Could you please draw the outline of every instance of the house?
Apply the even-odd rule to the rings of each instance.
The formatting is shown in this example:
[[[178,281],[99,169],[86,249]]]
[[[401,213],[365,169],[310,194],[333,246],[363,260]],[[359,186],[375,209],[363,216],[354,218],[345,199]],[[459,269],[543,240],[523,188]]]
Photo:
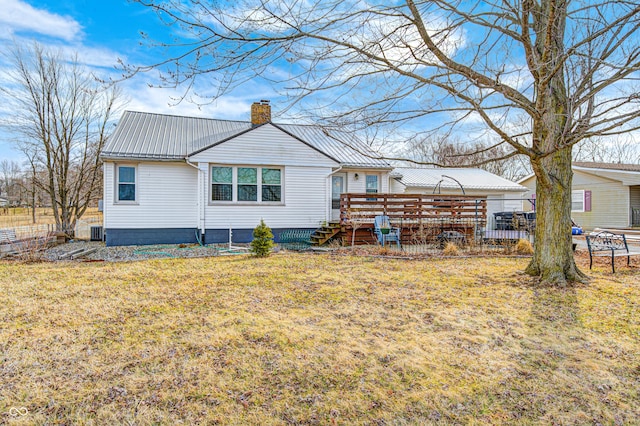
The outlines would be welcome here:
[[[590,162],[574,162],[572,166],[573,173],[572,192],[572,219],[586,229],[593,229],[597,227],[618,228],[623,228],[631,226],[640,226],[640,165]],[[535,199],[536,185],[536,177],[532,175],[522,179],[519,183],[528,189],[526,196]]]
[[[1,197],[0,198],[0,207],[5,207],[9,206],[9,200],[5,198]]]
[[[102,153],[104,164],[104,233],[107,245],[135,245],[165,243],[225,243],[231,240],[239,243],[251,241],[253,228],[263,219],[272,229],[277,240],[279,233],[287,229],[315,230],[324,223],[340,218],[340,195],[344,193],[429,193],[480,195],[489,197],[489,212],[522,210],[521,194],[525,188],[480,169],[428,169],[394,168],[366,145],[347,132],[327,130],[318,126],[272,123],[271,106],[267,100],[251,105],[251,121],[232,121],[127,111],[123,115],[114,133],[109,139]]]
[[[523,211],[523,204],[530,204],[524,196],[528,188],[479,168],[408,168],[404,167],[394,169],[390,186],[391,192],[400,193],[440,194],[449,195],[474,195],[487,197],[487,218],[492,219],[494,213],[503,212]]]
[[[229,241],[231,231],[234,243],[251,241],[253,228],[263,219],[276,234],[285,229],[315,229],[324,222],[339,217],[339,198],[341,192],[388,192],[391,166],[382,160],[365,145],[346,132],[330,132],[316,126],[272,123],[271,107],[268,101],[261,101],[251,106],[251,121],[231,121],[126,111],[103,150],[104,172],[104,231],[107,245],[123,245],[196,242],[217,243]]]

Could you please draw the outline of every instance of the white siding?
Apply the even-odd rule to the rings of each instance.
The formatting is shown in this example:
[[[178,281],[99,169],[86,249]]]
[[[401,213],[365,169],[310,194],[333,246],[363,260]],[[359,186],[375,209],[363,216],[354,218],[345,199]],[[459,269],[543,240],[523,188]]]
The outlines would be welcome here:
[[[126,229],[139,228],[197,228],[197,170],[185,163],[169,162],[162,162],[120,163],[137,166],[137,193],[138,201],[134,204],[119,204],[115,202],[116,187],[115,176],[115,162],[105,162],[104,169],[104,228]]]
[[[189,158],[190,163],[197,164],[202,172],[199,183],[198,170],[184,163],[158,162],[140,162],[136,164],[138,168],[138,202],[134,205],[129,205],[114,203],[115,186],[114,163],[105,163],[105,228],[160,228],[241,229],[253,229],[262,218],[271,228],[309,228],[317,226],[330,217],[330,175],[340,164],[304,143],[270,125],[266,125],[219,144]],[[272,205],[260,203],[215,203],[210,201],[210,171],[213,164],[237,166],[266,166],[283,167],[283,203]],[[365,192],[366,174],[376,173],[379,177],[380,193],[389,191],[388,171],[355,169],[344,170],[347,175],[347,192]],[[199,193],[202,201],[198,202]],[[360,178],[355,179],[356,172]]]
[[[398,194],[401,193],[405,193],[406,188],[405,185],[401,184],[397,179],[393,178],[392,178],[390,179],[389,180],[389,187],[390,193],[394,193]]]
[[[347,192],[352,193],[366,193],[366,175],[378,175],[379,193],[388,193],[390,189],[389,184],[389,173],[386,171],[382,172],[379,170],[373,170],[359,169],[355,170],[351,169],[342,169],[341,172],[347,173]]]
[[[226,229],[230,227],[237,229],[253,229],[262,218],[271,228],[300,227],[308,228],[317,226],[328,218],[330,202],[330,184],[329,177],[333,168],[338,167],[336,162],[311,147],[270,125],[266,125],[222,143],[191,157],[191,161],[211,164],[261,166],[283,166],[283,205],[272,205],[257,203],[210,203],[210,167],[208,168],[205,189],[206,199],[204,216],[206,229]]]
[[[525,204],[532,205],[527,201],[523,201],[521,194],[516,194],[510,193],[504,195],[504,200],[503,205],[504,211],[523,211]]]
[[[193,162],[204,162],[220,164],[241,165],[265,165],[325,167],[337,167],[338,163],[313,148],[270,125],[265,125],[237,137],[221,143],[189,158]]]
[[[206,206],[205,218],[207,229],[225,229],[229,228],[252,229],[259,223],[260,219],[264,219],[265,223],[272,228],[293,228],[297,227],[306,228],[317,226],[327,219],[329,202],[328,195],[329,176],[331,172],[331,167],[302,167],[286,166],[284,170],[284,205],[239,204],[235,203],[227,204],[210,204]]]
[[[494,217],[494,213],[508,211],[505,207],[505,201],[503,195],[492,195],[487,195],[487,218],[492,221]]]

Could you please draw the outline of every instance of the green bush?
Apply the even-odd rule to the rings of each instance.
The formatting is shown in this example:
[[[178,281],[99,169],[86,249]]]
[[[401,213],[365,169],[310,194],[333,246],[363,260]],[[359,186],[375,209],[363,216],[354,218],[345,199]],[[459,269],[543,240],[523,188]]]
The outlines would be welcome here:
[[[273,240],[274,236],[271,230],[264,222],[261,218],[260,224],[253,230],[253,239],[250,244],[251,248],[251,252],[258,257],[265,257],[269,255],[274,244]]]

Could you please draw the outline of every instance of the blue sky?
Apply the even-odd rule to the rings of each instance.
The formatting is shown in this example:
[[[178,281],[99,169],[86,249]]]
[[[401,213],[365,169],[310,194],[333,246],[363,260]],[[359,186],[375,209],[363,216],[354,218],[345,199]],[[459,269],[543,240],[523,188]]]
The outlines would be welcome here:
[[[131,64],[148,64],[160,59],[149,56],[150,50],[140,45],[140,30],[149,33],[157,38],[168,34],[169,30],[150,9],[122,0],[0,0],[0,43],[6,47],[14,42],[23,43],[35,40],[43,45],[72,54],[77,52],[80,61],[100,75],[116,77],[120,75],[115,68],[118,57]],[[175,105],[175,98],[184,92],[180,89],[166,89],[152,88],[148,85],[156,83],[156,73],[152,72],[138,75],[121,83],[125,96],[129,99],[125,109],[144,111],[231,119],[248,120],[251,102],[263,99],[272,99],[276,96],[269,88],[258,83],[235,91],[232,95],[223,97],[212,104],[199,107],[193,103],[185,102]],[[22,160],[21,154],[13,149],[9,134],[0,133],[0,159]],[[7,65],[0,63],[3,68]]]
[[[156,39],[169,38],[172,29],[164,25],[150,8],[123,0],[0,0],[0,48],[10,46],[14,41],[20,44],[35,40],[46,47],[63,50],[68,55],[76,54],[83,63],[102,78],[118,78],[121,74],[115,67],[119,58],[128,64],[147,65],[162,61],[162,50],[149,48],[141,44],[140,30]],[[263,99],[271,99],[275,118],[280,119],[278,105],[284,105],[284,99],[280,98],[270,83],[256,79],[242,85],[208,105],[199,106],[186,100],[176,105],[176,98],[185,93],[185,88],[163,89],[148,86],[159,83],[157,72],[151,71],[123,81],[120,85],[127,100],[125,108],[130,110],[243,120],[248,120],[251,102]],[[454,142],[495,142],[495,135],[487,134],[487,126],[478,114],[467,114],[452,132]],[[426,117],[419,116],[415,121],[403,123],[404,133],[391,134],[401,140],[406,136],[421,136],[425,129],[435,128],[461,116],[451,112],[451,115],[439,114]],[[527,73],[525,64],[510,50],[509,56],[517,58],[507,64],[509,72],[500,77],[504,82],[517,88],[530,85],[530,77]],[[432,88],[413,93],[405,99],[410,105],[405,109],[411,112],[439,96],[446,100],[446,94],[439,94]],[[495,120],[509,131],[518,133],[529,122],[527,116],[521,121],[519,116],[505,115],[501,111],[495,113]],[[473,55],[477,54],[470,31],[474,31],[472,26],[456,35],[456,49]],[[0,132],[0,159],[21,160],[21,154],[13,149],[9,135]],[[216,83],[213,76],[201,75],[197,82],[196,93],[205,95],[216,93]],[[346,97],[368,96],[372,89],[386,91],[379,88],[388,84],[375,82],[373,86],[361,85],[357,91],[341,93]],[[403,52],[393,48],[385,52],[387,57],[398,60]],[[0,98],[0,118],[10,112]],[[278,72],[291,75],[291,68],[275,70],[274,80],[278,79]],[[7,67],[0,55],[0,85],[3,84],[1,71]],[[638,138],[636,134],[628,134],[634,143]],[[352,72],[348,67],[338,72]],[[512,116],[519,119],[511,122]],[[333,93],[325,93],[331,98]],[[390,84],[391,89],[398,86]]]

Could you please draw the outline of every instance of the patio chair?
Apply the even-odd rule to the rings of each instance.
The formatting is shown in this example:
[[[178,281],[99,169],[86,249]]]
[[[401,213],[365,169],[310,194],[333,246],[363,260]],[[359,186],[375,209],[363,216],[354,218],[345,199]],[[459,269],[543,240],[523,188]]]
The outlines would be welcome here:
[[[398,248],[400,248],[400,228],[392,227],[388,215],[379,215],[375,217],[374,224],[374,232],[376,236],[378,242],[383,246],[388,242],[396,242]]]

